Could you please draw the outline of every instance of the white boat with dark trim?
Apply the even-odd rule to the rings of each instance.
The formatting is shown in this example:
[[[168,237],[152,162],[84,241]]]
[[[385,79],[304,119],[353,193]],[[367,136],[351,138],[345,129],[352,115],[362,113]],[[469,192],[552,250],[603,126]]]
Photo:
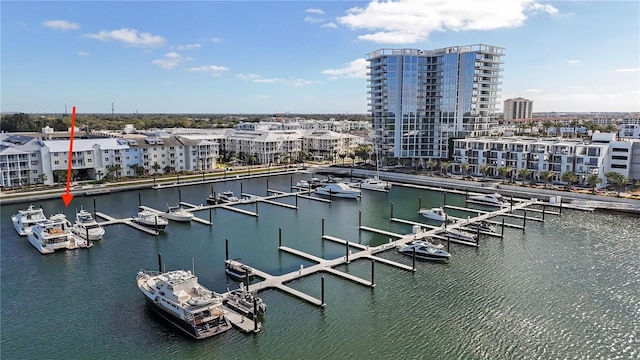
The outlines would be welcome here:
[[[466,226],[469,229],[473,231],[477,231],[478,230],[484,232],[489,232],[494,233],[497,231],[497,227],[494,225],[485,220],[481,220],[483,221],[478,221],[470,223]]]
[[[256,292],[251,292],[246,289],[244,283],[239,283],[239,288],[228,292],[224,298],[223,303],[225,306],[246,317],[252,320],[257,316],[263,316],[266,312],[266,305],[261,298],[258,297]]]
[[[206,288],[198,283],[198,278],[191,271],[177,270],[162,273],[151,271],[140,270],[136,278],[138,287],[153,310],[179,329],[196,339],[201,339],[217,335],[229,330],[232,326],[220,307],[223,300],[222,296]]]
[[[450,230],[446,230],[445,235],[447,237],[451,239],[464,241],[469,242],[477,243],[478,237],[477,235],[467,231],[459,229],[452,229]]]
[[[497,193],[492,194],[485,194],[469,196],[468,199],[475,202],[479,202],[490,205],[499,206],[506,206],[510,204],[508,200],[504,198],[501,194]]]
[[[47,219],[42,208],[36,208],[32,205],[29,205],[27,209],[23,210],[18,210],[17,214],[11,216],[12,221],[15,229],[20,235],[27,235],[26,231],[35,225],[39,222]]]
[[[30,243],[43,254],[53,253],[57,250],[70,249],[75,249],[81,247],[87,248],[92,246],[91,242],[84,239],[76,238],[71,229],[71,224],[64,214],[56,214],[45,220],[39,222],[31,228],[27,230],[27,237]]]
[[[104,237],[105,232],[104,228],[96,221],[92,214],[84,209],[82,208],[76,213],[75,222],[72,227],[72,231],[75,235],[85,239],[89,238],[89,240],[94,241],[100,240]]]
[[[133,222],[146,227],[159,231],[165,231],[168,224],[168,220],[167,220],[156,213],[145,209],[140,209],[136,217],[132,218]]]
[[[218,204],[232,202],[236,202],[240,201],[238,197],[237,198],[231,190],[229,190],[219,193],[214,193],[209,195],[206,200],[208,204]]]
[[[387,181],[382,181],[376,176],[374,177],[366,178],[359,182],[353,182],[348,184],[350,187],[360,189],[370,190],[383,192],[387,192],[391,189],[391,184]]]
[[[303,179],[298,181],[295,186],[301,188],[307,188],[311,187],[312,188],[316,188],[323,185],[324,183],[322,180],[316,177],[314,177],[309,180],[305,180]]]
[[[418,213],[424,217],[431,220],[442,222],[446,222],[450,223],[455,221],[455,219],[447,214],[446,213],[443,208],[439,207],[433,207],[435,208],[428,209],[424,208],[420,209]]]
[[[168,206],[168,210],[162,215],[167,219],[182,222],[188,222],[192,220],[194,216],[191,212],[186,211],[184,208],[179,205],[173,206]]]
[[[411,256],[415,253],[416,258],[427,260],[445,261],[449,260],[451,256],[450,253],[444,250],[442,245],[436,245],[427,241],[421,240],[416,240],[403,245],[397,247],[397,251],[403,254]]]
[[[322,187],[318,187],[315,191],[316,194],[329,196],[336,197],[347,198],[351,198],[355,199],[361,196],[361,191],[358,189],[352,188],[341,182],[336,183],[325,183]]]
[[[247,265],[242,263],[240,259],[229,259],[225,261],[225,270],[226,274],[238,280],[245,281],[249,278],[254,275],[251,267]]]

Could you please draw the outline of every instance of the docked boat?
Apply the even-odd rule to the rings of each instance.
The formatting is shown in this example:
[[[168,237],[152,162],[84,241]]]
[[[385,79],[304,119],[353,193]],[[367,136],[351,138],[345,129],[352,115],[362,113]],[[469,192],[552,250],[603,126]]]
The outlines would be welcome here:
[[[451,239],[464,241],[469,242],[477,243],[478,237],[477,235],[467,231],[459,229],[451,229],[453,230],[448,230],[445,232],[445,236]]]
[[[309,180],[300,180],[296,183],[296,187],[305,188],[316,188],[322,186],[327,181],[323,182],[320,178],[314,177]]]
[[[449,260],[451,256],[449,252],[445,251],[441,245],[436,245],[424,240],[416,240],[403,245],[397,247],[397,251],[403,254],[411,256],[415,253],[416,258],[427,260],[445,261]]]
[[[209,195],[206,200],[208,204],[218,204],[232,202],[238,202],[239,198],[235,196],[233,192],[229,190],[228,190],[221,193],[214,193]]]
[[[365,178],[361,182],[357,182],[349,183],[348,185],[353,188],[363,189],[368,190],[384,192],[388,192],[391,188],[391,184],[389,182],[380,180],[376,175],[376,177]]]
[[[192,220],[194,216],[192,213],[187,211],[179,205],[173,206],[168,206],[168,210],[164,214],[165,218],[170,220],[182,222],[188,222]]]
[[[220,307],[223,299],[221,295],[213,292],[198,283],[198,278],[191,271],[177,270],[162,273],[151,271],[140,270],[136,278],[138,287],[153,310],[179,329],[196,339],[201,339],[217,335],[229,330],[232,326]]]
[[[437,207],[429,209],[424,208],[420,209],[418,213],[424,217],[431,220],[450,223],[455,221],[455,219],[447,214],[446,213],[443,208]]]
[[[92,246],[91,242],[84,239],[76,238],[71,229],[71,224],[64,214],[56,214],[45,220],[38,223],[26,231],[29,242],[39,251],[43,254],[53,253],[57,250],[70,249],[75,249],[81,247],[87,248]]]
[[[12,221],[15,229],[20,235],[27,235],[26,231],[35,225],[39,222],[47,219],[42,208],[36,208],[31,204],[27,209],[23,210],[18,210],[17,214],[11,216]]]
[[[485,194],[469,196],[468,199],[475,202],[479,202],[490,205],[499,206],[504,206],[509,205],[509,201],[502,196],[502,195],[498,193],[492,194]]]
[[[471,230],[474,231],[480,230],[479,231],[495,233],[497,231],[497,227],[494,225],[484,220],[480,221],[469,223],[466,227]]]
[[[344,183],[340,182],[337,183],[327,183],[320,187],[316,188],[315,193],[320,195],[324,195],[328,196],[346,198],[351,198],[355,199],[361,196],[361,190],[350,187]]]
[[[266,305],[261,298],[259,298],[255,292],[251,292],[246,289],[244,283],[239,283],[239,289],[229,291],[224,298],[223,303],[225,306],[242,315],[252,320],[257,316],[263,316],[266,312]]]
[[[135,223],[159,231],[165,231],[169,221],[165,219],[156,213],[148,210],[140,209],[136,217],[132,219]]]
[[[104,237],[105,232],[104,228],[96,221],[92,214],[85,209],[81,208],[76,214],[75,221],[72,227],[72,231],[75,235],[85,239],[88,237],[89,240],[94,241],[100,240]]]
[[[249,266],[241,262],[240,259],[236,259],[232,260],[230,259],[225,261],[225,270],[226,274],[238,280],[245,281],[249,278],[254,275],[253,273],[253,269]]]

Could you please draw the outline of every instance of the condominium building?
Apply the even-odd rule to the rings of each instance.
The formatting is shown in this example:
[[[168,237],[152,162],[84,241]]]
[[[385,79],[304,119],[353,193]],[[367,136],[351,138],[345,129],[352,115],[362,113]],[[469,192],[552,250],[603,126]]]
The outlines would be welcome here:
[[[495,176],[499,174],[498,167],[509,167],[514,171],[514,175],[521,169],[530,169],[534,178],[542,171],[551,171],[554,175],[552,180],[559,181],[564,172],[573,172],[578,175],[579,181],[583,183],[589,174],[599,174],[604,181],[604,174],[608,172],[616,172],[635,180],[640,179],[640,154],[634,153],[640,150],[640,140],[616,140],[616,134],[595,132],[590,140],[571,140],[556,138],[511,137],[499,138],[471,138],[455,140],[453,157],[456,168],[464,164],[469,164],[469,172],[476,175],[482,175],[481,168],[488,165],[488,175]]]
[[[528,119],[532,117],[532,109],[533,101],[519,97],[517,98],[508,99],[504,101],[503,112],[503,120],[507,121],[517,119]]]
[[[380,49],[368,54],[369,84],[368,97],[377,150],[383,157],[406,158],[419,161],[449,157],[449,139],[489,135],[497,123],[496,111],[501,82],[503,48],[489,45],[478,44],[465,46],[454,46],[432,50],[406,49]]]

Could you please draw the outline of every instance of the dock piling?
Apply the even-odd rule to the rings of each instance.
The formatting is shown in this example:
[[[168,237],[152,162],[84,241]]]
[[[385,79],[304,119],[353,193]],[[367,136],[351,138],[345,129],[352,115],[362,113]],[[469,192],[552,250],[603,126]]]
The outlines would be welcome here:
[[[229,260],[229,242],[228,238],[225,238],[225,260]]]
[[[502,217],[501,233],[501,237],[503,240],[504,236],[505,220],[504,218],[503,218]]]
[[[240,194],[244,193],[243,192],[243,182],[240,182]]]
[[[296,211],[298,208],[298,195],[299,194],[295,193],[295,201]]]
[[[373,258],[371,261],[371,287],[373,287],[375,286],[374,277],[374,273],[375,261]]]
[[[542,206],[542,219],[544,222],[545,218],[545,214],[546,206],[544,203]]]
[[[362,225],[362,215],[361,210],[359,210],[358,217],[358,227],[361,227]]]
[[[257,303],[257,297],[254,297],[253,302],[253,313],[254,327],[254,331],[255,333],[258,329]]]
[[[142,194],[138,193],[138,203],[140,207],[141,205],[141,195]]]
[[[326,219],[322,218],[321,229],[321,235],[324,236],[325,234],[325,220]]]
[[[443,208],[446,204],[447,194],[447,191],[443,191]]]
[[[212,218],[212,208],[209,208],[209,225],[211,226],[213,225]]]
[[[320,306],[324,308],[326,304],[325,303],[325,287],[324,285],[325,279],[323,275],[321,278],[321,302]]]
[[[523,227],[522,228],[524,234],[525,231],[526,223],[526,219],[527,213],[526,209],[524,209],[523,223]]]
[[[279,248],[282,247],[282,229],[283,228],[279,227],[278,236],[278,244],[279,244],[278,246]]]
[[[259,201],[257,199],[255,202],[255,209],[256,217],[259,213],[258,208],[259,204],[258,206]]]
[[[412,249],[412,269],[415,273],[416,269],[416,250],[415,245]]]
[[[346,251],[346,263],[349,264],[349,241],[347,241],[349,240],[345,241]]]
[[[157,253],[158,261],[158,272],[162,273],[162,266],[161,253],[159,252]]]
[[[93,213],[95,219],[96,213],[96,202],[94,197],[93,200]]]
[[[393,218],[394,216],[394,203],[392,202],[390,206],[390,217]]]
[[[450,252],[450,237],[447,233],[446,239],[447,245],[446,243],[447,247],[447,252]]]
[[[179,187],[178,192],[179,198],[179,202],[182,202],[181,197],[181,190]]]
[[[422,197],[420,196],[418,200],[418,209],[421,209],[422,207]]]

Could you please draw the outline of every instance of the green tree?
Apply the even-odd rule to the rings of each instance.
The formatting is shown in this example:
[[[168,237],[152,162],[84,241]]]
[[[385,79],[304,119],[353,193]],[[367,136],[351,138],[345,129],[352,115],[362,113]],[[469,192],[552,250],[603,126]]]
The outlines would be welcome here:
[[[505,183],[508,176],[513,170],[513,168],[509,166],[501,166],[496,169],[501,176],[502,176],[504,180],[503,180]]]
[[[44,190],[44,184],[47,179],[48,179],[46,174],[39,174],[38,177],[39,181],[42,185],[42,186]]]
[[[534,172],[530,169],[524,168],[522,168],[518,170],[517,174],[521,177],[523,187],[525,184],[525,180]]]
[[[472,166],[468,163],[463,163],[459,165],[462,175],[469,175],[469,171],[471,167]]]
[[[602,180],[599,176],[598,174],[589,174],[585,180],[588,185],[592,188],[592,192],[595,193],[597,185],[602,182]]]
[[[630,183],[630,179],[627,177],[619,173],[615,172],[608,172],[604,174],[604,175],[608,182],[615,186],[617,189],[617,196],[619,197],[622,190]]]
[[[345,159],[347,156],[347,154],[343,152],[341,152],[337,155],[342,159],[342,165],[344,166]]]
[[[437,165],[437,161],[433,159],[431,159],[426,163],[427,167],[431,172],[432,177],[434,174],[435,169]]]
[[[446,177],[448,174],[449,169],[452,165],[452,163],[448,161],[444,161],[440,163],[440,167],[442,175]]]
[[[158,170],[162,167],[156,162],[154,162],[154,166],[153,164],[152,168],[154,171],[154,175],[158,173]]]
[[[544,180],[544,187],[547,188],[548,183],[553,177],[555,175],[554,172],[548,170],[545,170],[538,172],[538,177]]]
[[[480,166],[479,170],[483,175],[483,179],[487,179],[486,178],[489,173],[491,168],[490,165],[486,164],[482,164],[484,165]]]
[[[561,180],[566,182],[568,183],[567,188],[568,191],[572,185],[576,183],[579,179],[578,175],[573,172],[574,171],[568,171],[561,174]]]
[[[54,181],[58,183],[63,182],[61,181],[66,181],[66,177],[67,171],[65,170],[54,170],[53,173],[54,177]]]
[[[356,154],[352,152],[349,152],[347,156],[352,160],[352,166],[356,165],[355,164]]]

